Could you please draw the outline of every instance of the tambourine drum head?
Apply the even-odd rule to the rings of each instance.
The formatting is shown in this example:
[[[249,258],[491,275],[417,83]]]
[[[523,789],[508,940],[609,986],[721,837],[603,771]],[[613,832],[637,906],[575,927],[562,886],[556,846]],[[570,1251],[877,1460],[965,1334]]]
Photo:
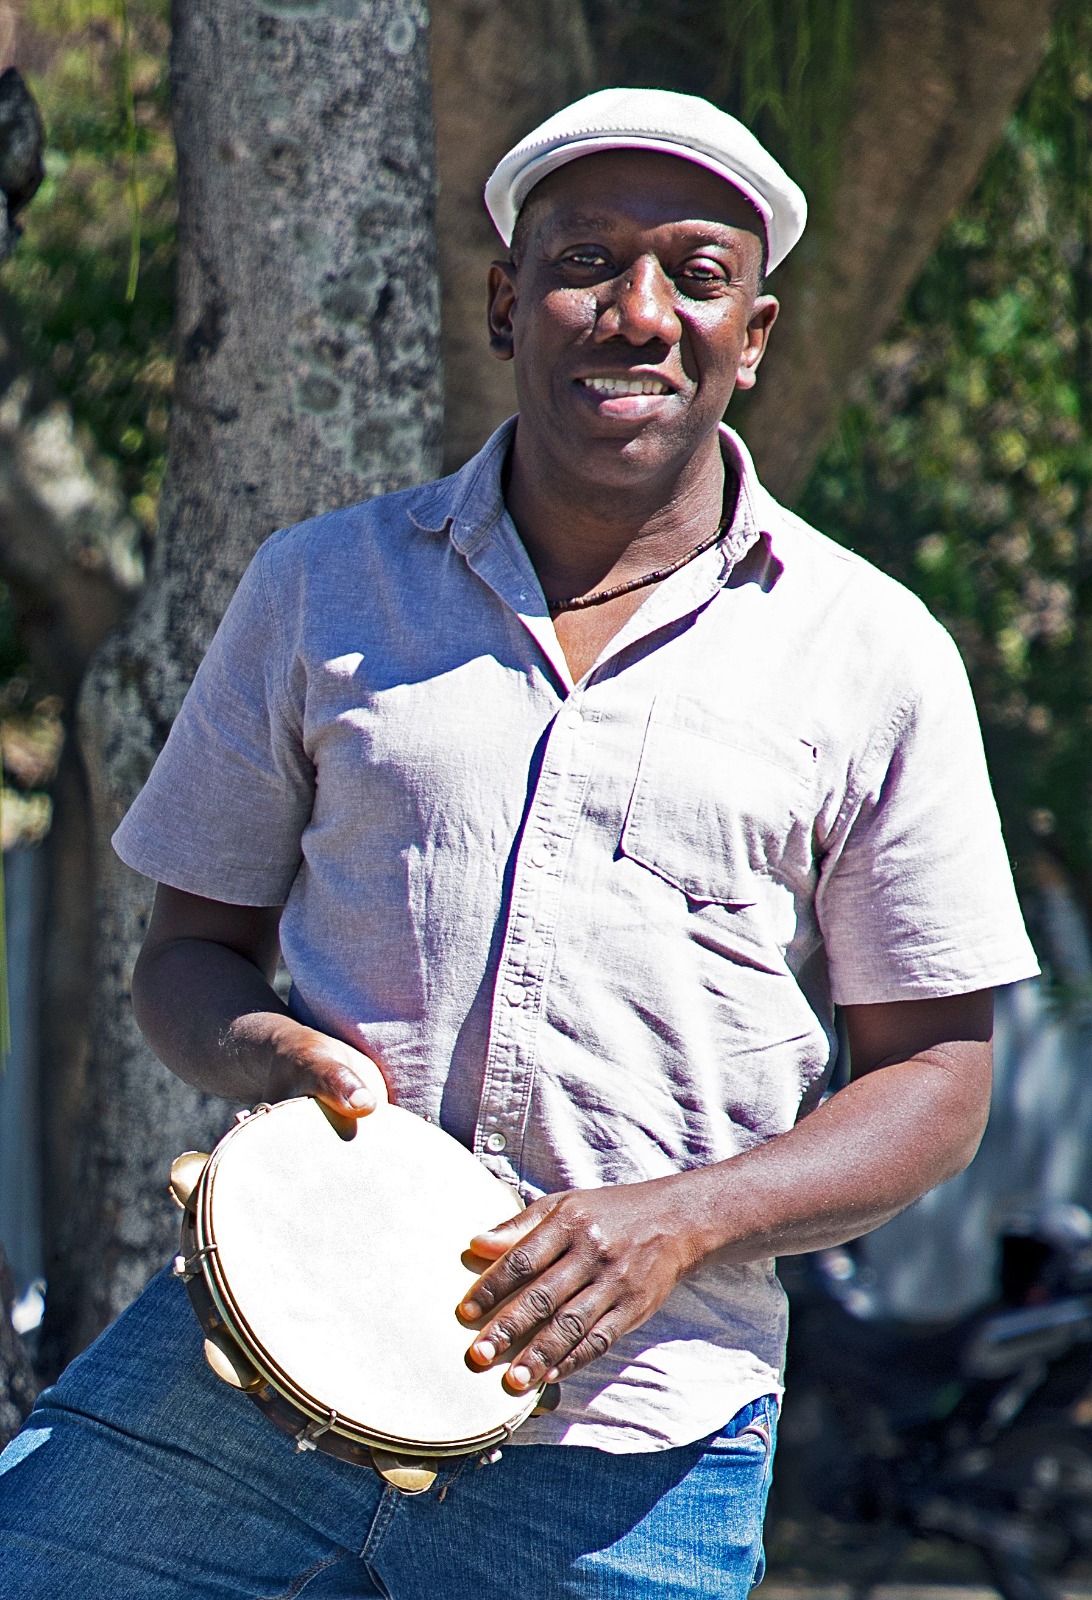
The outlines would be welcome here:
[[[284,1372],[320,1413],[334,1411],[370,1436],[436,1452],[476,1443],[524,1420],[537,1397],[514,1397],[502,1387],[503,1368],[474,1371],[465,1359],[473,1335],[454,1311],[483,1265],[466,1255],[471,1237],[511,1217],[520,1209],[514,1194],[449,1135],[407,1112],[385,1104],[353,1125],[351,1137],[343,1137],[313,1099],[287,1101],[252,1119],[224,1141],[212,1159],[200,1207],[200,1233],[217,1247],[215,1272],[230,1319],[268,1373]]]

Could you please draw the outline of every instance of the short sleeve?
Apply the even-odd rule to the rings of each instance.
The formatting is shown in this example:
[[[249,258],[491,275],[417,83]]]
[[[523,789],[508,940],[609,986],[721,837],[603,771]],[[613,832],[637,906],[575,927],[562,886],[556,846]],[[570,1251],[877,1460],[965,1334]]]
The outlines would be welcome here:
[[[1023,924],[987,771],[977,716],[963,664],[950,637],[933,623],[914,662],[914,682],[861,769],[822,865],[816,905],[836,1004],[862,1004],[953,995],[1005,984],[1035,975],[1039,969]]]
[[[267,591],[268,542],[258,553],[239,585],[146,783],[113,837],[114,850],[126,864],[148,877],[196,895],[241,905],[279,905],[285,902],[301,861],[301,837],[314,805],[314,772],[301,743],[302,716],[289,695],[291,668]]]

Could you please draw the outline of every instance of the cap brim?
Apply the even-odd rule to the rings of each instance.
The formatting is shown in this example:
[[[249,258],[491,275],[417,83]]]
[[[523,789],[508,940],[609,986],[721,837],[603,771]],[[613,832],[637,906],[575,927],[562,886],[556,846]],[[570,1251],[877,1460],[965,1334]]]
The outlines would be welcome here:
[[[597,152],[614,149],[641,149],[664,153],[704,168],[719,176],[745,196],[762,220],[769,249],[769,231],[773,213],[770,204],[744,176],[717,159],[671,140],[627,134],[601,134],[568,143],[534,159],[526,165],[513,185],[494,195],[490,195],[490,184],[486,187],[485,197],[487,208],[505,244],[510,245],[518,213],[531,190],[551,172],[574,160]]]

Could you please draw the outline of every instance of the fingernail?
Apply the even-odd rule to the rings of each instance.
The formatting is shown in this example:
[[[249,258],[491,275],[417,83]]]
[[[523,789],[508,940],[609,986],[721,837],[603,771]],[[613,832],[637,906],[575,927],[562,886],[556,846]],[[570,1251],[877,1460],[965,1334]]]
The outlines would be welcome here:
[[[476,1302],[471,1300],[463,1303],[460,1309],[460,1315],[469,1320],[476,1320],[481,1314],[481,1309]]]
[[[546,1381],[549,1383],[557,1382],[559,1378],[559,1368],[551,1368],[546,1375]]]
[[[525,1388],[531,1383],[531,1373],[525,1366],[517,1365],[510,1367],[508,1376],[511,1383],[514,1387]]]
[[[487,1340],[480,1340],[474,1345],[475,1353],[478,1358],[486,1362],[492,1362],[496,1357],[497,1351],[494,1342]]]
[[[361,1085],[352,1091],[347,1098],[347,1103],[355,1109],[370,1109],[374,1107],[374,1097],[368,1089]]]

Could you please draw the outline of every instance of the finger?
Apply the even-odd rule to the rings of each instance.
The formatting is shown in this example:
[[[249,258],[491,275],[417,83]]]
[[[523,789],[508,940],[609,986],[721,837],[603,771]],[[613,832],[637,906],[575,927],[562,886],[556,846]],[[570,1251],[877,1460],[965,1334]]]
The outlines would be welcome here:
[[[366,1086],[344,1075],[332,1083],[326,1078],[319,1079],[311,1091],[315,1097],[339,1114],[357,1118],[368,1114],[375,1110],[377,1103],[373,1094]]]
[[[376,1064],[364,1055],[339,1041],[331,1040],[301,1064],[305,1091],[311,1093],[338,1113],[356,1118],[367,1114],[387,1099],[385,1083]]]
[[[458,1313],[465,1321],[474,1321],[487,1314],[524,1284],[540,1275],[566,1252],[570,1243],[567,1231],[558,1225],[553,1215],[540,1213],[536,1221],[476,1282],[458,1309]]]
[[[554,1197],[550,1196],[540,1199],[493,1228],[476,1235],[470,1241],[470,1248],[473,1254],[490,1259],[498,1259],[523,1238],[533,1231],[554,1209]]]
[[[351,1075],[353,1079],[371,1093],[375,1105],[389,1102],[389,1093],[385,1078],[379,1066],[371,1057],[337,1039],[335,1043],[335,1055]]]
[[[557,1318],[575,1297],[588,1289],[590,1279],[587,1271],[576,1255],[570,1254],[551,1270],[537,1277],[503,1305],[479,1332],[468,1352],[472,1360],[484,1367],[523,1349],[542,1326]],[[601,1289],[596,1306],[596,1317],[606,1310],[608,1302]],[[568,1353],[571,1343],[559,1351],[558,1359]]]
[[[626,1329],[624,1321],[614,1312],[603,1317],[591,1326],[583,1337],[565,1357],[541,1370],[534,1363],[532,1359],[522,1360],[506,1377],[506,1382],[513,1388],[526,1388],[543,1382],[554,1383],[563,1381],[587,1365],[605,1355]],[[528,1375],[528,1381],[520,1385],[516,1380],[517,1372],[520,1378]],[[521,1365],[525,1372],[518,1373]]]

